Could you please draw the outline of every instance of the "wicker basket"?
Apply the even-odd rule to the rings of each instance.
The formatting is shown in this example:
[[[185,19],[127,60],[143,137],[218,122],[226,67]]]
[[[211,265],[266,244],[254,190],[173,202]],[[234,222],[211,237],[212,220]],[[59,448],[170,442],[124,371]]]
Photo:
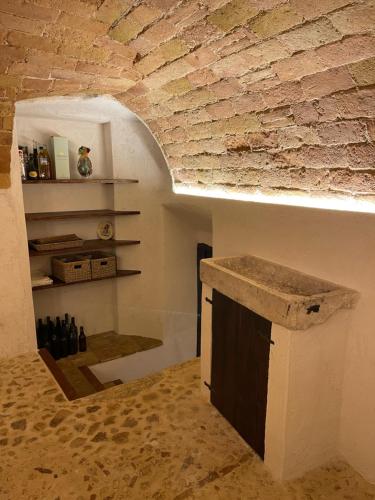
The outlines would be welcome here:
[[[116,275],[116,256],[103,252],[94,252],[89,255],[91,266],[91,273],[93,279],[111,277]]]
[[[52,270],[53,276],[57,278],[66,283],[69,283],[87,280],[91,280],[91,274],[90,259],[83,255],[76,255],[74,256],[56,257],[52,259]]]
[[[81,238],[74,234],[69,234],[67,235],[57,236],[32,240],[29,241],[29,245],[33,248],[38,251],[51,251],[69,248],[75,248],[82,247],[84,242]]]

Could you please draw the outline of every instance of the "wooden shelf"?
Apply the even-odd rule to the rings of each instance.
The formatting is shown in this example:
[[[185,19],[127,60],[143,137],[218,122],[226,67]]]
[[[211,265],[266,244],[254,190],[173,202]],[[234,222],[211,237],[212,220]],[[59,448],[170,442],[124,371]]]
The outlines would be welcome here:
[[[106,240],[94,239],[85,241],[82,247],[69,248],[58,250],[50,250],[38,251],[30,247],[29,250],[29,257],[47,256],[71,254],[104,249],[105,248],[113,248],[121,246],[127,246],[140,244],[140,240]]]
[[[101,210],[87,210],[71,211],[51,212],[29,213],[25,214],[26,221],[54,220],[78,219],[80,218],[103,217],[115,216],[124,215],[136,215],[140,214],[140,211],[120,211],[105,209]]]
[[[56,278],[52,277],[53,283],[49,285],[36,286],[32,287],[32,291],[45,290],[67,286],[77,285],[87,283],[109,279],[114,279],[134,275],[141,274],[141,270],[117,270],[116,276],[101,278],[97,278],[89,280],[84,280],[76,282],[70,283],[66,283]]]
[[[140,181],[136,179],[116,179],[92,178],[87,179],[62,179],[34,180],[30,180],[22,181],[22,184],[26,184],[30,185],[35,184],[35,185],[46,184],[126,184],[137,183]]]

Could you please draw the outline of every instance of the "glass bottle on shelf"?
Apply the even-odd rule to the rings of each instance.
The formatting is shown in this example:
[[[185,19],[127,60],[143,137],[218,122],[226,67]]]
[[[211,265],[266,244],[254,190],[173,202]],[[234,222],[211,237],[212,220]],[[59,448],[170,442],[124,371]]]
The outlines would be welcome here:
[[[42,319],[40,318],[39,317],[36,331],[37,341],[37,345],[38,349],[40,349],[44,347],[45,341],[45,330]]]
[[[22,181],[25,181],[27,178],[26,172],[28,160],[28,150],[27,146],[18,146],[19,157],[20,161],[21,177]]]
[[[31,180],[37,180],[39,176],[38,168],[36,167],[35,166],[35,162],[34,155],[32,154],[30,154],[28,158],[27,167],[27,178]]]
[[[65,321],[62,321],[62,326],[60,340],[60,353],[62,358],[68,356],[69,352],[68,336],[67,325]]]
[[[86,336],[84,332],[84,329],[81,325],[80,329],[79,340],[79,350],[80,352],[84,352],[88,349],[87,348]]]
[[[78,343],[77,326],[76,328],[74,317],[72,317],[70,327],[68,345],[69,343],[69,354],[73,355],[77,353],[78,351]]]
[[[45,180],[51,179],[51,163],[49,155],[47,150],[45,146],[41,146],[39,147],[38,158],[38,165],[39,175],[40,179]]]
[[[59,338],[61,335],[61,325],[60,318],[58,315],[56,318],[56,332]]]
[[[51,338],[51,353],[54,359],[56,360],[60,359],[60,340],[57,334],[56,328],[55,328],[52,323]]]

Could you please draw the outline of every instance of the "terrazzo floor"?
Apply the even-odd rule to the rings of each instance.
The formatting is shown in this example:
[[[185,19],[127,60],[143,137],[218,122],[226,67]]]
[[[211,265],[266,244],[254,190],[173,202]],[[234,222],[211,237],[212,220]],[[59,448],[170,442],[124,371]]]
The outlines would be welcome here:
[[[67,401],[36,353],[0,361],[0,500],[63,500],[67,499],[86,500],[149,500],[215,499],[232,500],[310,500],[375,499],[375,486],[367,483],[345,463],[337,462],[310,473],[298,480],[281,484],[273,481],[263,464],[215,409],[199,396],[199,361],[194,360],[133,383],[121,385],[72,402]]]

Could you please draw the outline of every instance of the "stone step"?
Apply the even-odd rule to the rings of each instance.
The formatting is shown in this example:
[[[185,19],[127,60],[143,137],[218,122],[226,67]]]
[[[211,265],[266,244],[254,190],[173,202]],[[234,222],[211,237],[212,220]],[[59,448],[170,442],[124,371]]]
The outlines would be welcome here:
[[[99,393],[116,386],[122,384],[122,380],[118,379],[102,384],[93,373],[87,365],[80,366],[76,366],[73,364],[65,365],[64,360],[56,361],[46,349],[40,349],[39,354],[45,363],[47,367],[64,393],[68,400],[73,400]]]

